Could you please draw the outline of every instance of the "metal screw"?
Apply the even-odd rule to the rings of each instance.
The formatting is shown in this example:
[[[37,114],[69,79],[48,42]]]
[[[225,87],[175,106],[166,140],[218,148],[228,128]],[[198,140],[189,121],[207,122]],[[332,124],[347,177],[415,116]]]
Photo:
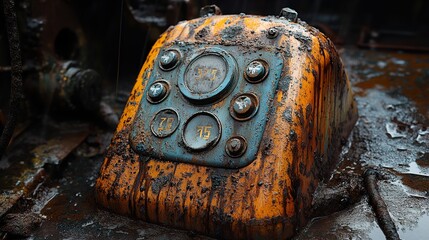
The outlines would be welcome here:
[[[289,8],[283,8],[280,13],[279,17],[283,17],[292,22],[297,22],[298,13],[294,10]]]
[[[278,29],[274,28],[270,28],[269,30],[268,28],[267,34],[267,38],[268,38],[272,39],[277,37],[279,33]]]
[[[200,10],[200,17],[207,17],[215,15],[222,15],[222,11],[221,10],[218,6],[214,5],[209,5],[202,7]]]
[[[164,53],[160,59],[160,67],[164,70],[170,70],[175,67],[179,59],[179,54],[177,51],[173,50],[169,50],[165,52]]]
[[[149,99],[155,102],[158,101],[162,99],[166,96],[167,92],[167,87],[165,83],[157,82],[150,86],[148,93]]]
[[[237,97],[234,103],[233,108],[234,112],[239,116],[248,116],[252,114],[256,107],[255,106],[255,105],[250,97],[243,95],[245,96],[241,96]]]
[[[258,96],[253,93],[244,93],[237,96],[231,101],[229,110],[231,115],[235,120],[240,121],[246,121],[250,119],[255,116],[258,110],[259,106],[259,100]]]
[[[247,148],[247,145],[245,140],[241,137],[233,137],[229,139],[226,144],[226,151],[229,156],[234,157],[238,157],[242,155],[243,155]]]
[[[246,69],[246,76],[249,81],[254,82],[258,82],[262,80],[263,80],[266,75],[266,70],[265,66],[262,62],[257,60],[258,61],[254,61],[249,64]]]

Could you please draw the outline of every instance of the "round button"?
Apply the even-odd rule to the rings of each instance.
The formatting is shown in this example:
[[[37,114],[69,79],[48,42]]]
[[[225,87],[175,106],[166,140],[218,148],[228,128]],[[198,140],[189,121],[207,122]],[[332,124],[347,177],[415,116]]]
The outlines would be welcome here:
[[[151,130],[154,136],[162,138],[167,137],[171,135],[177,128],[179,124],[179,120],[178,115],[174,110],[170,109],[164,109],[157,113],[153,119],[152,118],[151,126]]]
[[[166,98],[169,92],[169,86],[167,82],[162,80],[161,80],[154,83],[149,87],[147,97],[148,101],[152,103],[156,103],[160,102]]]
[[[175,50],[168,50],[164,52],[161,57],[160,60],[159,64],[160,68],[167,71],[173,69],[177,64],[179,60],[180,56],[179,52]]]
[[[267,67],[267,63],[264,61],[260,60],[257,60],[253,61],[249,64],[248,65],[245,72],[245,77],[249,82],[253,83],[257,83],[263,81],[267,76],[269,71]]]
[[[234,136],[236,137],[231,137],[231,138],[227,140],[226,145],[226,149],[225,147],[227,154],[231,157],[239,157],[243,155],[247,149],[247,143],[245,139],[243,137],[239,136]]]
[[[258,98],[255,94],[251,93],[246,93],[237,96],[233,99],[230,105],[230,112],[231,116],[237,120],[243,121],[249,119],[255,115],[257,111],[259,106],[259,102]]]
[[[201,112],[194,115],[189,119],[185,125],[183,132],[183,140],[185,145],[190,149],[195,151],[199,151],[204,150],[216,145],[221,135],[221,125],[218,119],[213,115],[209,113],[205,112]]]

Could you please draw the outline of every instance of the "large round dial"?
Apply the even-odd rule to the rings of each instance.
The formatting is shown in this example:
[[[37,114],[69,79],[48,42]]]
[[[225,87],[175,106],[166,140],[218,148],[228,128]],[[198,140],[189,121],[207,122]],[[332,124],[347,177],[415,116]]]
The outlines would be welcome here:
[[[221,57],[217,55],[211,54],[200,56],[193,60],[188,67],[184,77],[185,82],[185,86],[193,93],[198,94],[204,94],[212,92],[216,90],[222,83],[225,79],[226,73],[228,69],[225,60]]]
[[[233,57],[223,50],[218,48],[213,48],[209,49],[206,49],[199,51],[191,57],[190,61],[183,75],[179,79],[179,89],[184,96],[191,101],[205,104],[214,102],[222,98],[227,93],[235,83],[236,67],[236,63]]]

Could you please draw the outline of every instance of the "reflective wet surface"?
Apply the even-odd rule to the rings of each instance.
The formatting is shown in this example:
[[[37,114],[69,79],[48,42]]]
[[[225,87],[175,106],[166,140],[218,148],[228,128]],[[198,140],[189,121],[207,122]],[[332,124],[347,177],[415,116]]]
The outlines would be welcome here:
[[[315,199],[315,218],[298,234],[297,239],[384,239],[384,234],[380,229],[362,185],[362,174],[367,167],[375,167],[384,177],[378,183],[379,189],[402,239],[426,239],[429,231],[429,138],[429,55],[417,53],[404,53],[347,48],[339,49],[355,92],[359,110],[359,119],[342,153],[342,160],[330,180],[321,185]],[[27,131],[17,137],[10,155],[0,161],[2,195],[0,208],[7,212],[0,238],[12,238],[14,233],[22,233],[27,230],[27,236],[34,239],[101,239],[105,238],[122,239],[202,239],[207,238],[189,232],[171,229],[116,215],[97,207],[94,201],[93,187],[103,158],[103,150],[110,141],[111,133],[95,128],[85,125],[80,128],[67,126],[75,131],[56,132],[52,130],[43,139],[37,132]],[[54,147],[59,141],[64,152]],[[30,222],[41,223],[34,228]],[[48,158],[42,156],[57,156]]]
[[[356,177],[362,174],[362,170],[370,166],[374,167],[380,171],[385,178],[378,183],[380,192],[396,225],[399,235],[401,239],[426,239],[429,232],[427,228],[429,219],[429,169],[428,160],[429,144],[427,131],[429,126],[429,101],[427,97],[429,90],[429,56],[421,54],[375,51],[345,48],[340,50],[356,95],[360,116],[357,124],[354,129],[348,146],[343,152],[343,162],[337,169],[328,185],[334,185],[334,189],[342,184],[334,181],[342,180],[346,176]],[[379,226],[364,191],[361,196],[351,200],[352,204],[344,208],[330,210],[335,213],[314,219],[301,233],[296,239],[386,239]],[[352,181],[346,181],[342,183],[353,189]]]

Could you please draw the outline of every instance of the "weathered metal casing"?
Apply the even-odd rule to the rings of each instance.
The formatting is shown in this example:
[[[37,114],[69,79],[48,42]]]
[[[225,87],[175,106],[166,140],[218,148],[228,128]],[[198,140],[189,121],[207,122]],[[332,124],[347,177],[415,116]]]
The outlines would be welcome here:
[[[340,59],[331,41],[317,30],[302,22],[294,23],[283,18],[240,15],[212,16],[182,22],[166,31],[154,45],[141,70],[104,161],[96,185],[96,199],[99,204],[118,213],[132,216],[146,221],[194,231],[216,237],[230,239],[289,238],[307,221],[313,193],[318,184],[330,171],[337,161],[341,148],[341,141],[346,139],[358,117],[349,82]],[[180,79],[196,53],[212,52],[214,48],[235,60],[234,83],[222,96],[203,103],[186,98],[179,88]],[[214,147],[201,151],[193,151],[186,148],[180,140],[185,124],[190,117],[197,112],[207,112],[221,118],[222,131]],[[259,109],[254,117],[262,115],[263,122],[255,118],[244,121],[236,121],[229,113],[231,101],[237,93],[243,93],[251,91],[260,98]],[[148,126],[154,117],[153,113],[170,107],[178,113],[180,122],[175,132],[169,136],[160,138],[154,137]],[[240,162],[244,157],[231,158],[225,152],[224,144],[231,135],[244,135],[249,143],[246,152],[255,150],[249,162]],[[268,64],[269,72],[266,80],[256,83],[247,82],[244,76],[247,65],[254,59],[261,59]],[[170,91],[166,101],[155,104],[149,103],[147,99],[148,85],[160,79],[166,79],[169,83]],[[164,71],[159,66],[160,57],[168,49],[179,50],[181,60],[173,70]],[[210,158],[210,153],[219,154],[221,148],[224,154],[220,157]],[[259,130],[261,134],[261,141],[252,140]],[[178,139],[176,144],[169,138]],[[186,159],[191,154],[191,160]]]

